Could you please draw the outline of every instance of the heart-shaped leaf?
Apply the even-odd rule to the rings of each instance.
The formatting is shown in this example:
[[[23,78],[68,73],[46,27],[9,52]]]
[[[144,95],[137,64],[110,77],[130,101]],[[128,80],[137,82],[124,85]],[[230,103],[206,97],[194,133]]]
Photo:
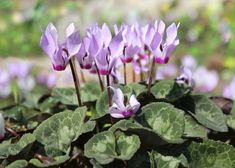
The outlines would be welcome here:
[[[203,143],[192,142],[189,146],[186,152],[188,157],[189,157],[189,167],[192,168],[202,168],[206,167],[211,168],[231,168],[235,167],[235,149],[231,146],[222,142],[209,140],[204,140]]]
[[[185,115],[185,124],[184,137],[195,137],[206,138],[207,136],[207,132],[206,128],[201,125],[194,120],[190,115]]]
[[[11,140],[5,141],[3,141],[0,145],[0,159],[2,159],[6,158],[10,156],[14,156],[18,154],[25,148],[29,145],[33,143],[36,140],[33,134],[27,133],[29,134],[24,134],[19,141],[15,143],[11,143]]]
[[[40,124],[34,132],[34,134],[38,142],[39,142],[45,146],[46,153],[51,156],[60,156],[64,154],[64,153],[68,154],[70,150],[70,146],[72,142],[76,140],[81,134],[91,130],[93,129],[95,125],[93,124],[91,129],[91,126],[86,126],[87,123],[83,123],[86,115],[86,107],[82,107],[77,109],[74,112],[70,111],[65,111],[54,115],[46,120]]]
[[[115,159],[127,160],[131,159],[140,146],[140,141],[137,135],[125,135],[124,133],[120,133],[116,138],[112,131],[105,131],[100,133],[99,133],[92,137],[85,145],[85,150],[84,152],[86,157],[93,158],[94,158],[101,164],[107,164],[111,162]]]
[[[184,113],[182,110],[175,108],[170,104],[162,102],[159,102],[155,103],[151,103],[147,105],[142,108],[142,124],[147,127],[149,127],[166,141],[172,143],[179,143],[183,142],[182,137],[184,130],[185,125],[184,120]]]
[[[150,158],[150,162],[151,168],[178,168],[180,164],[180,160],[171,156],[165,156],[160,154],[155,151],[151,151],[153,152],[149,153]]]
[[[192,97],[194,104],[194,106],[190,111],[193,117],[200,123],[206,127],[216,131],[223,132],[227,132],[228,130],[225,119],[223,113],[219,107],[211,101],[208,97],[200,95],[193,95]]]
[[[158,82],[151,88],[151,92],[155,97],[157,99],[163,99],[172,102],[184,96],[190,92],[191,90],[192,89],[188,86],[184,84],[180,84],[176,82],[173,80],[162,80]]]

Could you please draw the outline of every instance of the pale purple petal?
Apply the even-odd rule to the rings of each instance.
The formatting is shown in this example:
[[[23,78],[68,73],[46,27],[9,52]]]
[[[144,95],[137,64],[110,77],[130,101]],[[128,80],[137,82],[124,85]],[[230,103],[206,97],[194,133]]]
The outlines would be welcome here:
[[[120,110],[119,110],[117,105],[115,104],[113,104],[109,109],[109,111],[110,115],[114,118],[124,118],[125,117]]]
[[[108,47],[109,44],[112,38],[111,32],[110,32],[109,28],[105,22],[102,27],[102,31],[104,38],[104,46],[105,48]]]
[[[125,110],[124,100],[124,96],[121,90],[122,89],[111,87],[110,87],[112,90],[113,91],[112,102],[116,104],[120,110]]]
[[[140,104],[136,98],[137,97],[133,94],[134,95],[131,95],[129,102],[130,105],[132,110],[133,110],[134,114],[135,113],[139,110],[140,106]]]

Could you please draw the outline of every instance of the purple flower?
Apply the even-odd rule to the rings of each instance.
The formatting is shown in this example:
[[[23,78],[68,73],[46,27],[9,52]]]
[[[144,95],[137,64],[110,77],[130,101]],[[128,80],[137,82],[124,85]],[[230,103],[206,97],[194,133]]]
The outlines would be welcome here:
[[[197,62],[195,58],[194,57],[190,55],[185,55],[187,56],[184,56],[181,62],[182,66],[186,67],[192,70],[196,70],[195,69],[197,65]]]
[[[54,70],[59,71],[61,71],[65,69],[67,64],[68,64],[69,59],[73,56],[79,51],[81,44],[80,35],[79,31],[75,29],[75,27],[73,23],[68,26],[65,33],[66,34],[66,38],[64,42],[60,44],[59,44],[57,31],[55,27],[51,22],[47,27],[45,31],[43,33],[41,37],[40,45],[41,47],[44,51],[50,58],[53,65]]]
[[[3,71],[0,71],[0,98],[5,98],[9,96],[11,92],[10,76],[8,75],[9,74]]]
[[[235,100],[235,76],[234,76],[230,84],[225,86],[223,92],[223,96],[231,99]]]
[[[124,45],[124,51],[122,56],[121,54],[121,59],[123,63],[128,63],[132,61],[134,56],[138,53],[141,48],[141,41],[136,28],[135,25],[129,26],[125,25],[127,26],[122,27],[126,29],[126,31],[124,35],[123,33]]]
[[[126,96],[125,98],[124,96],[121,90],[122,89],[111,87],[111,88],[113,92],[112,102],[113,102],[112,106],[109,108],[109,112],[112,117],[117,118],[124,118],[129,117],[133,115],[137,112],[140,107],[140,104],[136,98],[134,94],[131,95],[129,101]]]
[[[84,69],[89,69],[91,68],[94,61],[94,57],[98,51],[98,45],[95,39],[94,38],[93,36],[91,40],[89,37],[84,37],[82,41],[82,44],[79,51],[76,55],[76,56],[81,68]],[[95,53],[95,49],[96,47],[96,51]]]
[[[14,62],[16,63],[12,63],[8,65],[8,70],[11,78],[24,78],[28,76],[31,72],[31,67],[32,67],[29,63],[25,62]]]
[[[168,65],[160,66],[157,68],[156,79],[159,80],[166,79],[172,77],[174,77],[177,73],[177,69],[175,65],[173,64],[166,64]]]
[[[28,76],[24,78],[18,78],[17,80],[17,84],[19,88],[22,92],[29,92],[34,88],[35,84],[35,78],[34,80],[33,76]]]
[[[99,52],[95,58],[95,62],[101,75],[107,75],[111,73],[112,69],[115,65],[118,59],[120,59],[120,55],[122,55],[124,47],[123,36],[124,31],[119,31],[118,34],[113,37],[108,47],[108,48],[103,47]]]
[[[204,67],[200,66],[202,67],[198,67],[193,73],[193,77],[195,82],[195,90],[197,91],[206,92],[210,92],[214,90],[217,85],[219,81],[219,77],[216,71],[210,71]]]
[[[154,36],[150,45],[150,48],[155,58],[156,63],[160,64],[164,64],[168,63],[169,60],[171,55],[175,48],[179,43],[179,38],[178,40],[177,32],[179,25],[177,27],[175,23],[172,23],[166,30],[166,40],[163,39],[164,35],[165,24],[161,21],[158,25],[157,27],[157,31]]]
[[[57,78],[56,79],[56,75],[53,73],[48,74],[42,73],[37,76],[37,81],[39,84],[47,86],[49,89],[53,89],[51,88],[55,87]]]
[[[0,112],[0,140],[4,138],[5,134],[5,123],[4,118]]]
[[[186,67],[182,66],[180,70],[181,70],[181,74],[180,76],[176,78],[177,83],[185,83],[191,87],[193,88],[195,83],[193,77],[193,75],[190,69]]]
[[[132,65],[134,70],[136,74],[140,74],[142,72],[146,72],[150,69],[148,67],[149,61],[149,57],[147,55],[143,54],[137,54],[139,55],[135,55],[133,59]]]

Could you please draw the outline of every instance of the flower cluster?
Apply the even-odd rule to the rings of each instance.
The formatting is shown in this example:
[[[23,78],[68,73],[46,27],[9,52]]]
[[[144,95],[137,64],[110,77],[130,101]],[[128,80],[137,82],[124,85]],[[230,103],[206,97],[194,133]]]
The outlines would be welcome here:
[[[9,96],[12,90],[12,87],[17,87],[23,93],[31,91],[34,88],[35,84],[34,78],[32,77],[31,72],[31,65],[26,62],[16,62],[8,65],[8,70],[6,71],[0,70],[0,87],[1,91],[0,94],[0,98],[5,98]]]
[[[0,99],[2,98],[6,98],[14,91],[12,90],[19,92],[24,95],[29,92],[31,92],[34,88],[37,82],[38,84],[47,86],[48,89],[52,89],[55,86],[56,82],[56,77],[54,73],[48,73],[50,74],[45,73],[41,73],[37,74],[37,76],[36,80],[32,73],[32,65],[27,62],[23,61],[17,61],[9,64],[7,70],[1,70],[0,68],[0,91],[1,89],[0,95]]]
[[[151,85],[153,76],[154,66],[156,64],[164,64],[168,63],[172,53],[177,45],[179,44],[177,33],[179,25],[173,23],[166,28],[164,21],[156,21],[145,25],[133,24],[135,25],[127,25],[123,24],[119,28],[116,24],[111,31],[105,22],[100,28],[97,24],[88,28],[83,37],[81,37],[78,29],[76,29],[73,23],[68,26],[65,32],[66,38],[61,42],[58,41],[58,33],[54,25],[50,23],[45,30],[42,35],[40,44],[45,53],[50,57],[54,70],[61,71],[65,69],[68,63],[70,64],[78,99],[78,104],[81,105],[81,101],[79,89],[78,78],[76,74],[75,59],[82,69],[88,70],[91,74],[98,74],[101,87],[103,91],[103,82],[100,76],[106,76],[107,80],[107,87],[109,98],[109,112],[112,117],[117,118],[123,118],[132,116],[132,115],[139,110],[140,104],[133,93],[129,99],[125,97],[120,89],[110,86],[121,81],[121,77],[119,69],[123,64],[124,72],[124,82],[126,85],[126,64],[132,63],[133,71],[133,81],[136,74],[141,74],[143,79],[143,73],[149,72],[149,63],[152,59],[151,72],[148,79],[150,79],[148,91]],[[113,77],[111,79],[112,83],[111,85],[109,77]],[[111,95],[111,89],[113,92],[113,98]]]
[[[78,30],[74,26],[74,24],[70,24],[67,28],[65,33],[67,38],[61,43],[58,42],[58,33],[54,25],[50,23],[42,34],[40,45],[45,52],[50,57],[54,70],[59,71],[64,70],[72,56],[76,57],[81,69],[87,69],[94,73],[98,72],[102,75],[111,74],[114,78],[119,76],[117,70],[120,66],[120,64],[124,64],[132,62],[134,70],[137,74],[141,71],[148,72],[147,66],[149,58],[153,56],[156,63],[165,64],[169,61],[171,54],[175,48],[179,44],[179,40],[177,36],[177,32],[178,26],[173,22],[169,27],[165,28],[165,24],[163,21],[155,22],[147,24],[143,26],[138,24],[132,25],[122,25],[119,27],[115,25],[113,31],[114,36],[105,22],[101,27],[95,25],[87,29],[85,35],[81,38]]]

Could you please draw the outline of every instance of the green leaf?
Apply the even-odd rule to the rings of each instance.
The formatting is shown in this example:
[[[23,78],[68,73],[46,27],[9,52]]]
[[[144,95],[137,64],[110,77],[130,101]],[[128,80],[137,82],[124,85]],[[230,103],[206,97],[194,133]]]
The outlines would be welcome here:
[[[132,89],[135,93],[137,97],[140,93],[141,93],[146,90],[146,86],[144,85],[143,85],[136,83],[131,83],[127,85],[130,89],[131,87],[131,91]]]
[[[182,110],[174,108],[171,104],[160,102],[156,102],[158,103],[151,103],[147,105],[142,108],[142,119],[144,126],[150,127],[156,133],[161,137],[168,142],[173,143],[179,143],[183,142],[182,137],[184,130],[185,126],[184,121],[184,113]]]
[[[163,99],[172,102],[184,96],[190,92],[191,90],[192,89],[188,86],[184,84],[181,84],[177,83],[173,80],[162,80],[158,82],[151,88],[151,92],[155,97],[157,99]]]
[[[227,117],[226,115],[226,120],[228,127],[233,128],[231,129],[235,130],[235,115],[228,115]]]
[[[70,159],[70,157],[66,155],[62,156],[58,156],[53,158],[53,161],[49,162],[44,162],[44,163],[40,161],[37,159],[31,159],[29,162],[30,164],[35,166],[38,167],[42,168],[46,167],[50,167],[54,166],[59,167],[59,165],[65,162]]]
[[[178,168],[180,163],[180,160],[171,156],[165,156],[160,154],[155,151],[151,151],[153,152],[149,153],[150,158],[150,162],[151,168]]]
[[[36,140],[33,134],[27,133],[29,134],[24,134],[19,141],[15,143],[11,143],[11,140],[5,141],[0,144],[0,159],[2,159],[6,158],[10,156],[14,156],[18,154],[25,148],[29,145],[33,143]]]
[[[5,167],[8,168],[26,168],[28,166],[28,162],[25,160],[17,160],[13,162],[7,166]]]
[[[40,111],[48,113],[50,113],[54,112],[54,109],[53,109],[59,102],[59,100],[55,98],[51,97],[47,98],[46,100],[39,104],[39,107]]]
[[[76,92],[74,88],[54,88],[51,93],[52,97],[59,99],[63,104],[73,105],[77,104],[77,97]],[[86,102],[95,101],[99,96],[101,93],[101,91],[98,83],[93,81],[90,81],[88,82],[80,88],[80,90],[82,102]]]
[[[88,81],[90,82],[86,82],[86,84],[82,86],[80,90],[81,92],[81,96],[82,102],[88,102],[97,100],[97,99],[101,93],[100,85],[95,81]]]
[[[12,107],[3,111],[3,113],[2,113],[5,118],[9,118],[19,122],[24,122],[23,110],[24,112],[25,110],[25,108],[24,107],[19,105],[16,105]]]
[[[228,127],[229,127],[235,130],[235,102],[233,102],[233,106],[231,111],[229,115],[225,115],[226,120]]]
[[[192,98],[193,98],[194,106],[192,110],[189,112],[191,112],[190,114],[200,123],[206,127],[216,131],[223,132],[227,132],[228,130],[225,119],[223,113],[219,107],[215,104],[208,98],[206,96],[198,95],[193,95]]]
[[[84,152],[86,157],[90,158],[94,158],[101,164],[107,164],[111,162],[115,159],[128,160],[133,156],[140,146],[140,141],[137,135],[130,135],[130,136],[123,134],[125,133],[120,133],[120,135],[116,138],[112,131],[105,131],[103,132],[99,133],[94,136],[85,144],[85,148]]]
[[[194,120],[190,115],[185,115],[185,124],[184,137],[192,137],[207,138],[207,132],[206,128],[201,125]]]
[[[128,129],[143,128],[140,124],[135,123],[130,120],[122,119],[124,120],[121,120],[114,124],[113,126],[109,128],[110,129],[108,130],[113,132],[117,130],[118,129],[122,130],[123,131],[127,131]]]
[[[206,140],[202,143],[192,142],[189,146],[186,152],[189,158],[190,158],[189,167],[192,168],[231,168],[235,167],[235,149],[231,146],[222,142],[218,141]]]
[[[108,100],[108,95],[106,89],[105,91],[101,93],[101,94],[98,98],[96,104],[96,112],[92,115],[91,119],[97,119],[102,117],[107,114],[109,109]]]
[[[56,99],[60,100],[61,103],[71,105],[77,104],[77,101],[76,92],[74,88],[54,88],[52,91],[51,95]]]
[[[87,131],[92,130],[91,126],[87,126],[84,122],[85,117],[86,113],[86,107],[82,107],[77,109],[74,112],[70,111],[65,111],[54,115],[46,120],[40,124],[34,132],[34,134],[38,142],[42,143],[45,147],[46,153],[51,156],[60,156],[64,153],[68,154],[70,150],[70,146],[72,142],[76,140],[81,134],[86,132]]]

